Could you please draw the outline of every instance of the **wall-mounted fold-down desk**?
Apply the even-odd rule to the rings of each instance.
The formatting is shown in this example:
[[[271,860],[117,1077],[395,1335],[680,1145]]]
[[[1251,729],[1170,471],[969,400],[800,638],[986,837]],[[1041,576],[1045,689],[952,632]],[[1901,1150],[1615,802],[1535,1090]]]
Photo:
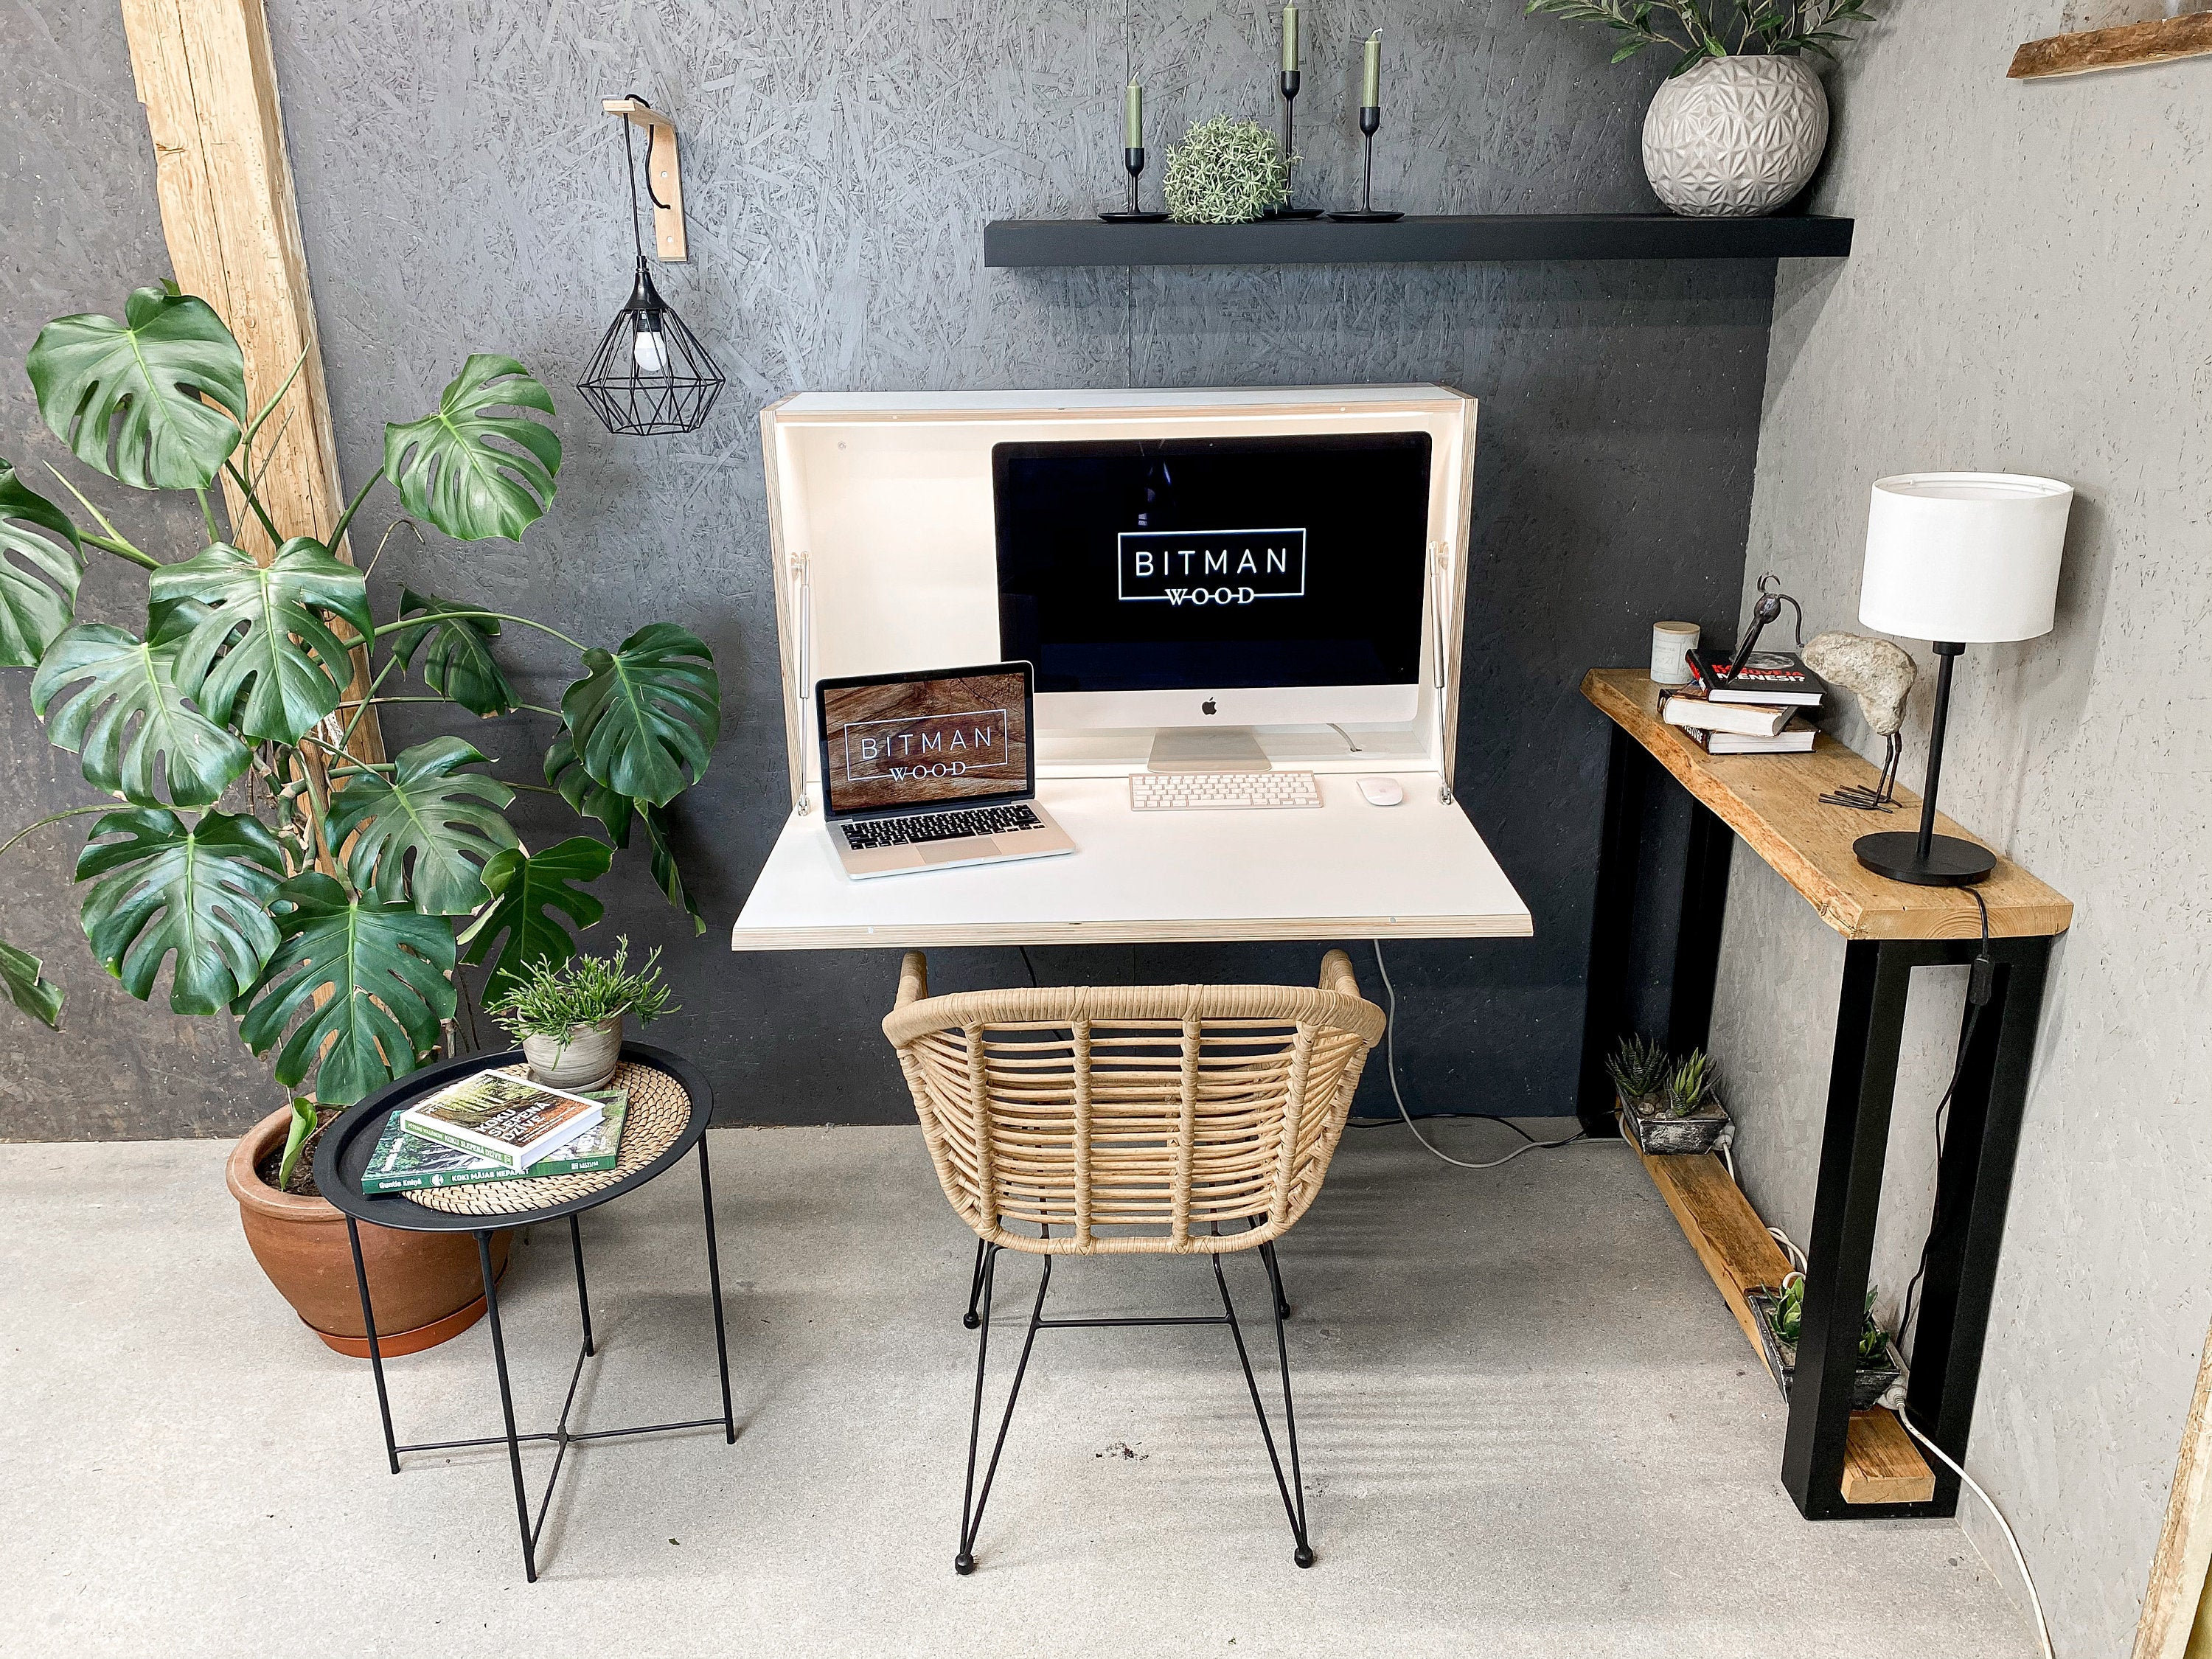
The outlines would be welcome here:
[[[781,950],[990,945],[1528,936],[1530,913],[1452,795],[1474,439],[1474,400],[1439,385],[1220,389],[798,394],[763,411],[762,421],[784,688],[792,811],[732,933],[734,949]],[[1078,844],[1073,855],[851,881],[841,871],[823,830],[813,686],[822,678],[921,670],[1001,659],[991,455],[1001,442],[1426,433],[1431,444],[1417,713],[1401,725],[1261,728],[1259,740],[1275,766],[1314,771],[1325,804],[1317,809],[1135,812],[1129,806],[1127,775],[1146,767],[1152,732],[1039,729],[1036,744],[1039,798]],[[1406,798],[1390,808],[1368,805],[1355,781],[1368,774],[1395,776]]]

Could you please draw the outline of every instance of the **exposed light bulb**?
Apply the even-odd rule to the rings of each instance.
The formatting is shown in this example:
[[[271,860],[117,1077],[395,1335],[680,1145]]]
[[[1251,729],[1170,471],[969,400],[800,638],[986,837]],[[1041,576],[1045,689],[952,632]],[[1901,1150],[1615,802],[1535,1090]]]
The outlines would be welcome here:
[[[649,329],[641,326],[635,330],[633,337],[633,362],[639,374],[651,375],[665,375],[668,368],[668,357],[662,331],[657,328]]]

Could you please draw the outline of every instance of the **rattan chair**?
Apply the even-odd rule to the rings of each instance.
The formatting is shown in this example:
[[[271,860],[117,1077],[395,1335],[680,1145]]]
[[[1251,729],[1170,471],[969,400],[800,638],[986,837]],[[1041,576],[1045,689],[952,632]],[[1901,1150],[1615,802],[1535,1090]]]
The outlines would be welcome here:
[[[1054,1327],[1225,1323],[1231,1329],[1296,1543],[1297,1565],[1311,1565],[1283,1321],[1289,1315],[1273,1243],[1303,1216],[1317,1194],[1343,1130],[1364,1059],[1384,1031],[1384,1012],[1361,997],[1347,957],[1334,950],[1324,957],[1318,989],[1260,985],[1031,988],[928,996],[923,954],[905,956],[896,1008],[883,1026],[898,1054],[939,1177],[951,1204],[979,1238],[966,1324],[978,1331],[977,1366],[957,1572],[973,1571],[975,1539],[1037,1330]],[[1192,1254],[1211,1256],[1222,1315],[1115,1319],[1048,1319],[1042,1316],[1054,1255]],[[981,1488],[975,1480],[996,1261],[1007,1249],[1045,1257],[1024,1343]],[[1257,1249],[1271,1285],[1291,1471],[1286,1481],[1220,1261],[1224,1254]]]

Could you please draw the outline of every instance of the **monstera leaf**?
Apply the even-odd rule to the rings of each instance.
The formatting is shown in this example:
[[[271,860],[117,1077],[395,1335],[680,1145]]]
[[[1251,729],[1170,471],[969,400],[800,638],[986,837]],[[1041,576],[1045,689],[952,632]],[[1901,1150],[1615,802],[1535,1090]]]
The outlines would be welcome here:
[[[0,939],[0,980],[4,981],[9,999],[19,1010],[58,1030],[64,993],[42,976],[42,965],[39,958]]]
[[[409,509],[458,539],[520,538],[524,530],[550,506],[562,458],[561,441],[549,425],[525,415],[491,413],[500,408],[555,413],[550,394],[517,361],[500,355],[472,354],[459,375],[444,389],[437,412],[410,423],[386,425],[385,468]]]
[[[488,717],[513,710],[518,700],[491,653],[489,641],[501,634],[497,618],[480,614],[484,607],[458,603],[402,588],[400,617],[422,617],[422,624],[394,633],[391,647],[404,667],[413,668],[416,652],[427,641],[421,669],[422,678],[429,689],[479,715]]]
[[[314,1099],[325,1105],[346,1105],[421,1065],[440,1039],[440,1023],[456,1009],[456,993],[448,977],[456,960],[452,924],[402,905],[383,905],[352,897],[331,877],[312,872],[289,879],[277,891],[275,908],[282,939],[257,982],[236,1000],[241,1039],[258,1055],[282,1042],[273,1070],[278,1082],[294,1087],[315,1071]]]
[[[77,531],[67,517],[50,501],[25,485],[12,465],[0,459],[0,666],[34,666],[48,646],[70,625],[82,571],[82,549]]]
[[[212,483],[240,441],[248,406],[242,352],[219,316],[201,299],[145,287],[130,295],[124,322],[91,313],[58,318],[41,330],[25,362],[44,422],[84,463],[126,484],[141,489],[204,489]]]
[[[463,915],[475,910],[487,896],[480,866],[518,839],[499,811],[513,799],[513,790],[489,777],[456,769],[485,763],[485,757],[461,738],[442,736],[401,752],[392,774],[368,773],[354,776],[331,799],[328,816],[329,839],[335,847],[350,842],[344,855],[354,885],[382,903],[406,902],[426,915]]]
[[[616,847],[627,848],[633,817],[645,824],[653,878],[670,902],[692,916],[696,935],[705,933],[705,923],[686,889],[672,849],[671,828],[665,808],[635,801],[593,781],[586,775],[570,735],[564,730],[548,750],[544,768],[548,781],[579,815],[594,817],[608,828]]]
[[[679,625],[653,623],[629,637],[614,654],[593,647],[583,654],[587,677],[569,685],[562,699],[562,715],[590,780],[637,801],[664,805],[704,774],[719,733],[719,687],[709,650],[697,637]]]
[[[275,837],[253,818],[210,811],[189,828],[175,813],[160,807],[135,807],[106,814],[98,820],[76,866],[76,880],[94,882],[82,903],[82,918],[94,954],[136,999],[148,1000],[164,957],[176,953],[169,1006],[181,1014],[219,1012],[258,976],[279,939],[266,908],[282,875],[282,854]]]
[[[208,607],[179,641],[173,675],[179,690],[204,709],[231,711],[243,737],[293,744],[319,720],[335,711],[353,674],[347,646],[332,629],[327,617],[340,617],[364,634],[372,627],[362,573],[331,556],[321,544],[307,538],[285,540],[270,565],[258,566],[250,555],[228,544],[216,543],[190,560],[166,566],[149,579],[149,602],[157,608],[194,599]]]
[[[191,610],[173,611],[167,625],[149,642],[110,624],[94,623],[72,626],[48,649],[31,684],[33,711],[46,720],[50,742],[80,755],[83,775],[94,786],[141,805],[158,805],[164,782],[169,803],[187,808],[211,805],[250,763],[251,752],[236,737],[193,708],[177,690],[173,672],[179,636],[191,624]],[[56,696],[74,690],[76,694],[54,709]]]
[[[475,964],[491,956],[494,942],[504,938],[485,988],[488,996],[536,963],[562,964],[574,955],[575,945],[568,928],[552,915],[554,910],[563,912],[578,932],[594,924],[604,915],[604,904],[581,886],[605,874],[610,866],[611,850],[594,838],[578,836],[533,856],[514,848],[497,853],[483,869],[483,882],[493,896],[493,904],[473,930],[465,960]]]

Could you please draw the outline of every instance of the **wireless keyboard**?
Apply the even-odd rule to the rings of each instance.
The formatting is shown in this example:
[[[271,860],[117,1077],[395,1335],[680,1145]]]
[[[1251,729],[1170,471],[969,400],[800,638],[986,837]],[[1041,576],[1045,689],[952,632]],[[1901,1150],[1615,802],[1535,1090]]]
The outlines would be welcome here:
[[[1129,778],[1132,809],[1138,811],[1158,811],[1317,808],[1322,805],[1312,772],[1275,770],[1222,773],[1133,773]]]

